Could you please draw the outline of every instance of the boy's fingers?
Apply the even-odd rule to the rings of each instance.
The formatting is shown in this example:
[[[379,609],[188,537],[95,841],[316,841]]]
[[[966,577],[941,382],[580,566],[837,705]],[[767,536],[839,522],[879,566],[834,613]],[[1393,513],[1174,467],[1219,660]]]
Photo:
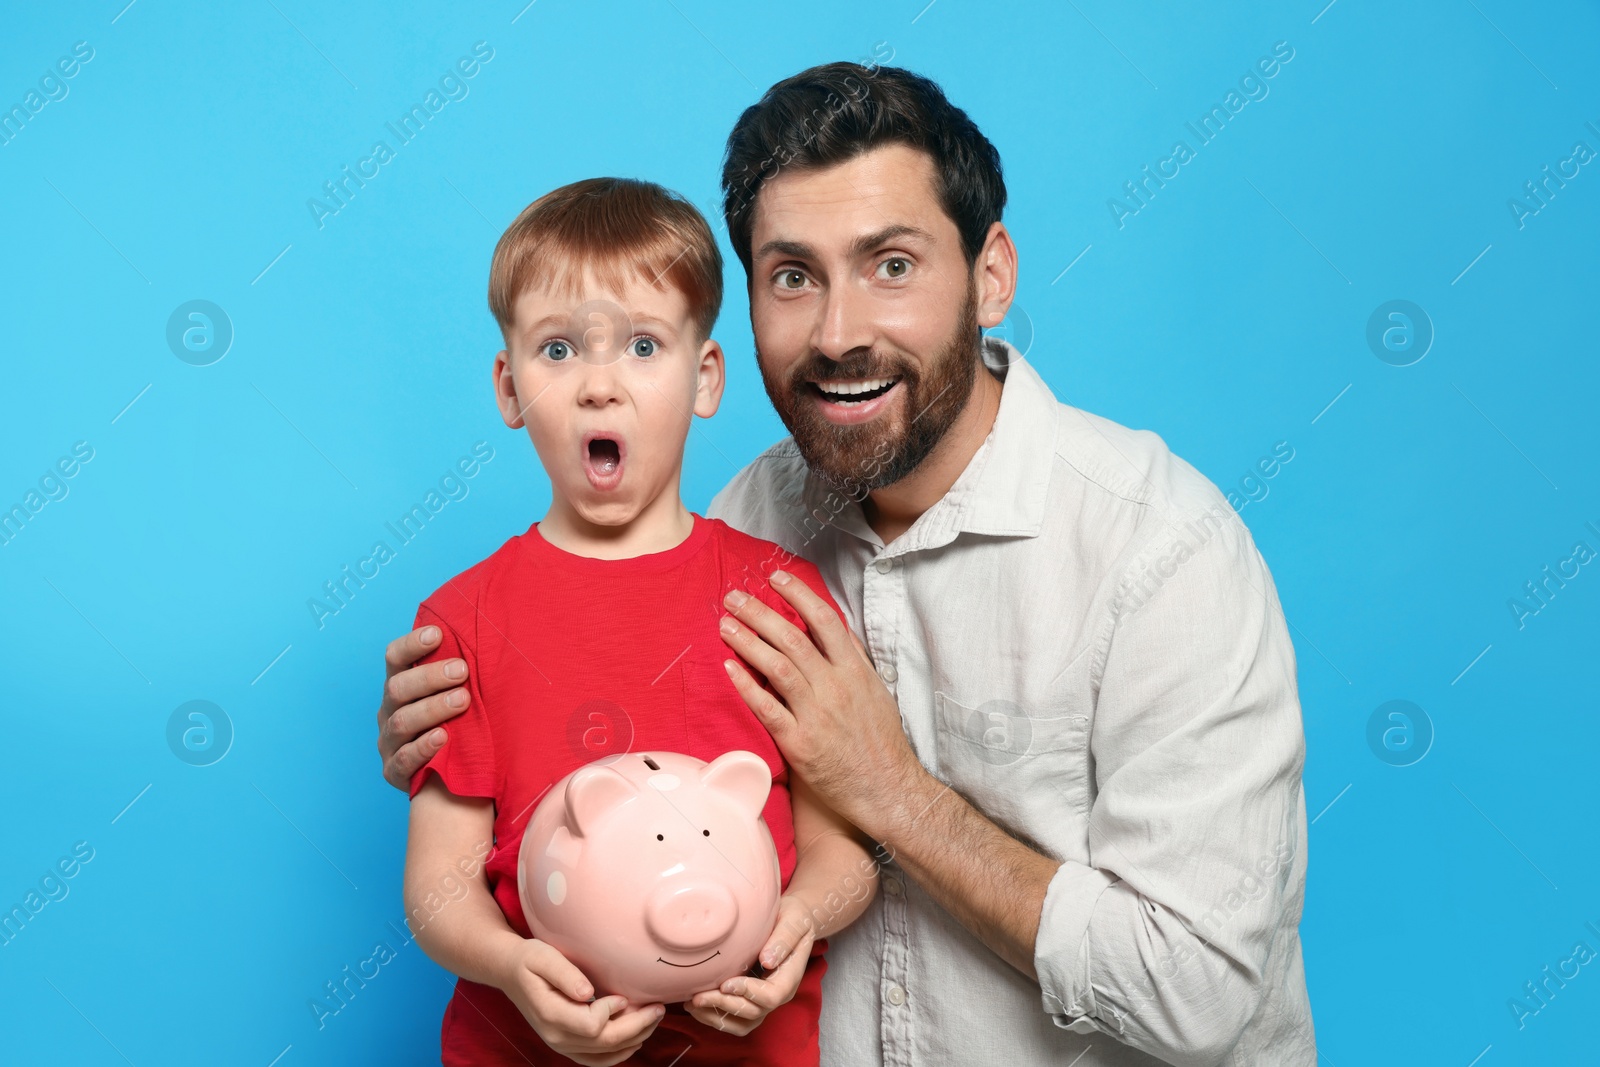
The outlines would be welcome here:
[[[763,1015],[787,1002],[792,996],[785,983],[776,980],[776,973],[773,979],[758,979],[746,976],[730,981],[724,985],[724,991],[736,981],[742,982],[738,992],[732,999],[751,1005],[754,1014]],[[742,1016],[748,1013],[740,1012]]]
[[[719,1008],[699,1007],[691,1003],[686,1006],[689,1014],[702,1024],[713,1029],[738,1036],[745,1036],[754,1028],[755,1022],[741,1018]]]
[[[759,1019],[765,1013],[757,1004],[742,996],[730,995],[717,990],[711,990],[696,995],[693,1003],[704,1011],[718,1013],[749,1020]]]
[[[385,657],[387,672],[391,675],[411,665],[437,647],[442,636],[438,626],[429,625],[418,628],[403,636],[392,641],[386,646]]]
[[[557,950],[542,941],[538,943],[529,968],[556,990],[581,1005],[594,999],[595,993],[593,986],[576,966]],[[602,1010],[604,1019],[626,1008],[626,998],[618,996],[608,996],[590,1006]]]
[[[664,1007],[658,1004],[642,1005],[612,1017],[600,1033],[597,1043],[607,1048],[615,1048],[622,1045],[636,1045],[643,1042],[654,1030],[664,1015]]]
[[[766,1011],[770,1011],[789,1001],[797,990],[809,958],[809,941],[806,941],[806,952],[795,952],[763,980],[747,976],[737,976],[724,982],[720,991],[726,994],[742,997],[756,1004]]]
[[[770,942],[761,952],[759,958],[762,967],[769,972],[777,968],[790,956],[792,949],[787,938],[777,938]]]

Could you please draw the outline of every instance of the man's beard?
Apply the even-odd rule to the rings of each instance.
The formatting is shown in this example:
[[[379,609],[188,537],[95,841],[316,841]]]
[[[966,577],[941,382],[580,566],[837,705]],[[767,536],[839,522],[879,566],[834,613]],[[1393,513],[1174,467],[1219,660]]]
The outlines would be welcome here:
[[[902,355],[881,355],[868,349],[853,350],[838,362],[813,351],[781,381],[769,374],[757,348],[757,359],[768,396],[810,469],[853,498],[900,481],[918,467],[944,437],[964,409],[972,391],[980,357],[975,297],[969,288],[955,328],[924,373]],[[834,425],[818,409],[814,381],[846,380],[898,376],[905,395],[897,413],[850,425]]]

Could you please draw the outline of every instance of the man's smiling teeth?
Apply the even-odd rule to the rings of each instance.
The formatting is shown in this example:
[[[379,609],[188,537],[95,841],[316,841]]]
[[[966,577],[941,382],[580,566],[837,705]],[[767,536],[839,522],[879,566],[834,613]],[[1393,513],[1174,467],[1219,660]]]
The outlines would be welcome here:
[[[814,383],[820,392],[829,399],[853,398],[858,394],[882,392],[899,380],[899,376],[891,376],[851,381],[831,381]],[[844,402],[854,402],[848,399]]]

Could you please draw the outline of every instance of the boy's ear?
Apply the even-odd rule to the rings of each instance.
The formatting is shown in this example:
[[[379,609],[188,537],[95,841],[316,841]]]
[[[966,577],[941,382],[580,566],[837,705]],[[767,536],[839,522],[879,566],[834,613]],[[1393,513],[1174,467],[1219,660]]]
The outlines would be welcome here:
[[[524,412],[516,394],[514,380],[511,373],[509,352],[503,349],[496,354],[493,366],[493,386],[496,398],[496,402],[506,426],[512,429],[518,429],[525,425]]]
[[[713,416],[719,408],[725,384],[725,356],[720,346],[715,340],[707,339],[702,346],[699,354],[697,385],[693,413],[705,419]]]

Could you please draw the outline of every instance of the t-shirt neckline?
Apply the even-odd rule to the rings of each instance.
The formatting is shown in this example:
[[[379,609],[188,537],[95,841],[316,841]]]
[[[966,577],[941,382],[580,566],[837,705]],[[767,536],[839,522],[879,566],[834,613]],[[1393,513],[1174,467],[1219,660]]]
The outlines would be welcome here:
[[[711,533],[713,521],[691,511],[692,530],[682,542],[663,551],[616,559],[596,558],[573,553],[549,542],[543,535],[537,521],[530,527],[524,540],[528,550],[545,561],[568,570],[585,570],[612,576],[660,572],[681,564],[701,548]]]

